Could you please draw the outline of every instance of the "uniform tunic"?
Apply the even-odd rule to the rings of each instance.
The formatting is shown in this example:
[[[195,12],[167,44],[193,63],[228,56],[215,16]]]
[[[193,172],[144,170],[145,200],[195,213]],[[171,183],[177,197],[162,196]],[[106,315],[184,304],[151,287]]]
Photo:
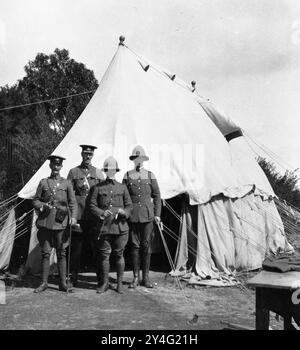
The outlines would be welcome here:
[[[97,224],[96,228],[97,232],[103,234],[118,235],[128,233],[129,228],[127,221],[132,209],[132,203],[126,186],[115,180],[107,179],[97,185],[91,190],[89,207],[92,214],[97,217]],[[114,214],[104,219],[104,212],[108,209]],[[125,210],[125,216],[118,214],[119,207]]]
[[[86,212],[85,210],[87,197],[91,188],[99,183],[99,182],[104,180],[104,177],[100,169],[98,169],[92,166],[85,166],[82,164],[70,170],[67,178],[71,181],[74,189],[76,198],[78,205],[78,209],[77,220],[82,220],[86,219]]]
[[[61,230],[65,229],[68,223],[68,217],[76,218],[77,214],[77,204],[71,183],[67,180],[59,176],[57,179],[50,177],[46,179],[42,179],[39,184],[35,195],[33,199],[33,205],[35,209],[40,210],[36,224],[38,228],[43,228],[51,230]],[[58,211],[67,213],[61,223],[56,217]],[[42,210],[44,203],[48,203],[54,207],[49,210]]]
[[[33,199],[33,205],[35,209],[40,210],[36,224],[39,229],[37,235],[42,252],[43,268],[43,279],[46,283],[49,272],[49,261],[52,248],[53,246],[56,250],[59,268],[65,269],[65,267],[60,265],[65,263],[65,255],[66,257],[65,245],[68,241],[68,237],[64,233],[69,221],[69,217],[76,218],[77,214],[77,204],[71,182],[59,176],[57,178],[51,177],[41,180],[39,184],[35,195]],[[43,209],[45,202],[54,207],[51,209]]]
[[[151,245],[154,235],[154,228],[153,224],[154,220],[154,216],[161,216],[161,198],[158,183],[153,173],[142,168],[138,170],[134,169],[126,173],[124,177],[123,182],[127,187],[133,203],[133,210],[130,219],[131,224],[130,241],[132,249],[137,250],[142,250],[144,257],[147,254],[151,254]]]
[[[128,189],[131,199],[133,203],[133,209],[132,213],[130,217],[130,222],[135,223],[144,223],[149,222],[154,220],[154,216],[161,216],[161,199],[159,187],[156,179],[153,173],[142,168],[140,171],[132,170],[126,173],[124,177],[123,182]]]

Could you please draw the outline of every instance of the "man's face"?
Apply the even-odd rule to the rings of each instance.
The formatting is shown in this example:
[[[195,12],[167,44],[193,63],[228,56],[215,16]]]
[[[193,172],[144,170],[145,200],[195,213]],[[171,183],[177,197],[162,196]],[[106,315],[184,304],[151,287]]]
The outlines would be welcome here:
[[[57,175],[59,174],[62,167],[62,163],[54,162],[50,162],[50,164],[49,165],[53,175]]]
[[[143,166],[143,159],[140,157],[135,158],[133,161],[136,168],[138,166],[141,167]]]
[[[106,171],[105,172],[108,178],[114,178],[117,171],[114,169],[110,169]]]
[[[93,153],[82,152],[81,155],[82,155],[82,159],[84,164],[89,165],[91,164],[91,161],[93,157]]]

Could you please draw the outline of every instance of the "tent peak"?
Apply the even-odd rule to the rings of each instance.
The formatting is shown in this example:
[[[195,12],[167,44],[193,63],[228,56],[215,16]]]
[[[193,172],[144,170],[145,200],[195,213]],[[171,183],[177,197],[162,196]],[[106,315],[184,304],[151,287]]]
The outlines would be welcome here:
[[[119,46],[124,46],[125,36],[121,35],[119,38]]]

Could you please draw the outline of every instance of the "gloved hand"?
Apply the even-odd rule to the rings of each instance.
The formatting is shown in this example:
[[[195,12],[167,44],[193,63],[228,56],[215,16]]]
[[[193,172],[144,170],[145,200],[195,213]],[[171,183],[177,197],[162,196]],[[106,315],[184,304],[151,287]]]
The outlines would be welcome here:
[[[44,211],[46,211],[52,209],[53,206],[47,203],[44,203],[41,208],[42,213]]]
[[[160,223],[161,222],[161,218],[158,216],[153,217],[155,218],[156,223]]]
[[[126,218],[126,213],[124,209],[120,208],[118,210],[118,214],[122,216],[125,216]]]
[[[113,212],[107,209],[103,212],[105,213],[103,214],[105,218],[113,214]]]
[[[70,221],[69,222],[71,226],[75,226],[77,222],[76,218],[70,218]]]
[[[161,230],[163,229],[163,224],[160,217],[159,216],[155,216],[154,218],[156,223]]]

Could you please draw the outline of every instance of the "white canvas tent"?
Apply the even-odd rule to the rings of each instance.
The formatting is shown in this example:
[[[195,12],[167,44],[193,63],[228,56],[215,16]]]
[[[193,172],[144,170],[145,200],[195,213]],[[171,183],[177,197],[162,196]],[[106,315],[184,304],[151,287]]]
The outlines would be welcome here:
[[[119,180],[132,165],[128,158],[133,147],[138,144],[144,146],[151,160],[145,166],[154,172],[160,184],[162,198],[167,199],[185,192],[189,194],[189,202],[182,206],[181,226],[176,257],[177,270],[184,271],[187,263],[189,233],[198,236],[197,245],[193,247],[196,257],[196,272],[201,277],[211,276],[216,278],[220,272],[230,273],[237,269],[250,269],[260,267],[266,253],[286,249],[287,245],[281,220],[274,204],[270,196],[274,196],[273,190],[241,137],[227,141],[226,134],[232,132],[233,123],[225,118],[212,104],[191,91],[190,87],[171,73],[138,56],[122,43],[118,48],[91,101],[65,137],[53,153],[66,157],[61,175],[66,176],[69,169],[81,163],[79,144],[92,144],[98,147],[93,160],[94,166],[101,167],[105,158],[112,154],[118,161],[121,169]],[[40,180],[50,175],[48,163],[46,161],[19,193],[20,197],[28,199],[33,196]],[[191,206],[197,206],[197,215],[191,219],[189,213]],[[28,267],[33,269],[36,262],[29,253]],[[192,219],[196,231],[185,224]],[[34,251],[34,238],[31,238],[30,253]]]

